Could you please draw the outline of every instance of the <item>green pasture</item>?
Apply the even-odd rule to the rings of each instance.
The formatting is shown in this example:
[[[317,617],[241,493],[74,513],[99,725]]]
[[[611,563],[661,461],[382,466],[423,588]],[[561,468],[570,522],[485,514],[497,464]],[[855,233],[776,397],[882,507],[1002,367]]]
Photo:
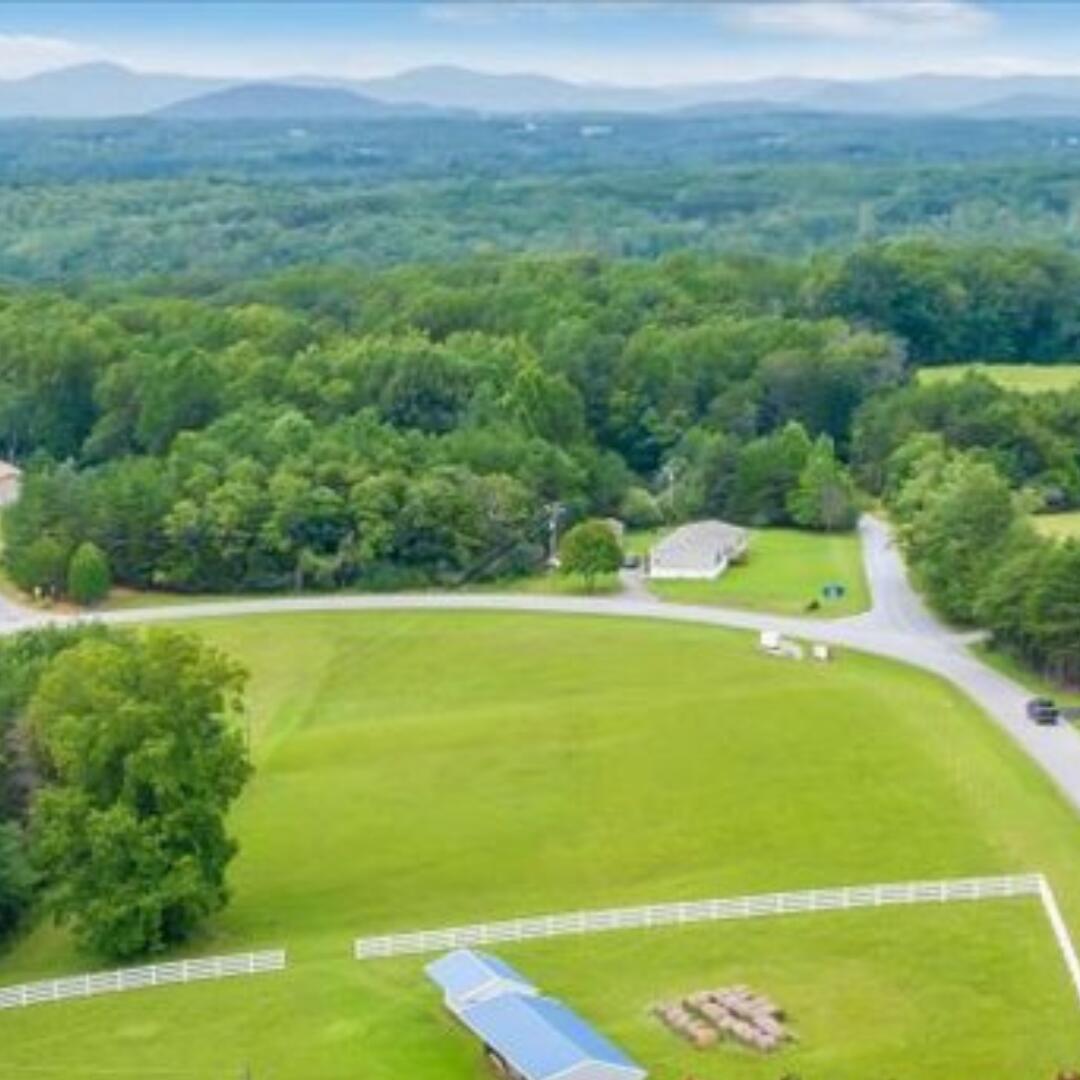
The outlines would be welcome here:
[[[1005,389],[1025,393],[1049,392],[1070,390],[1080,386],[1080,364],[1035,365],[1031,364],[959,364],[922,368],[918,374],[919,381],[927,384],[958,381],[971,372],[976,372],[987,377]]]
[[[480,1080],[477,1047],[448,1023],[414,960],[358,965],[349,953],[355,935],[591,907],[883,881],[1042,870],[1050,874],[1074,931],[1080,927],[1080,821],[1038,770],[964,698],[928,675],[876,658],[843,653],[833,665],[797,664],[758,655],[752,637],[710,628],[603,618],[477,613],[404,612],[274,616],[192,624],[252,669],[250,735],[258,770],[232,821],[243,848],[232,875],[234,902],[192,951],[225,952],[281,945],[291,954],[288,973],[0,1013],[0,1077],[76,1080],[100,1076],[241,1078],[317,1080]],[[1027,900],[972,907],[889,910],[551,941],[505,950],[506,955],[621,1041],[662,1080],[775,1080],[786,1071],[833,1080],[1043,1077],[1080,1061],[1080,1015],[1040,908]],[[649,1004],[667,995],[742,981],[771,993],[791,1010],[801,1041],[767,1063],[732,1049],[701,1056],[672,1042],[646,1014]],[[65,935],[41,925],[0,959],[0,984],[84,970],[94,961],[75,952]]]
[[[1031,519],[1036,529],[1043,535],[1057,539],[1080,539],[1080,512],[1070,512],[1072,513],[1048,514],[1036,515]]]

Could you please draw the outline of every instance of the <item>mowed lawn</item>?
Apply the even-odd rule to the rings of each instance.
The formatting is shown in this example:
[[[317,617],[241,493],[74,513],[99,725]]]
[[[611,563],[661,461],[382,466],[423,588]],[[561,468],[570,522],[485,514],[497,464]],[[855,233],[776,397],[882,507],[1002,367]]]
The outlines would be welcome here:
[[[977,372],[989,378],[1005,389],[1025,393],[1033,393],[1070,390],[1080,386],[1080,364],[1035,365],[1031,364],[958,364],[938,367],[922,368],[918,374],[919,381],[927,384],[958,381],[971,372]]]
[[[198,629],[245,661],[253,671],[251,732],[259,772],[234,815],[243,850],[233,873],[234,904],[197,948],[208,953],[284,944],[291,953],[287,974],[0,1013],[0,1076],[87,1077],[106,1075],[240,1076],[243,1068],[279,1079],[474,1080],[483,1075],[475,1045],[451,1028],[413,960],[358,965],[349,955],[355,935],[595,906],[914,878],[1043,870],[1050,874],[1074,930],[1080,927],[1080,819],[976,709],[939,681],[875,658],[844,655],[832,666],[800,665],[758,656],[751,637],[702,627],[565,616],[419,612],[287,616],[207,622]],[[1032,900],[974,907],[891,910],[552,941],[502,951],[621,1040],[663,1080],[774,1080],[786,1070],[850,1080],[878,1074],[914,1080],[1043,1077],[1080,1060],[1080,1014],[1040,910]],[[669,1041],[646,1014],[649,1004],[668,995],[744,981],[777,997],[794,1015],[800,1044],[766,1063],[730,1049],[702,1057]],[[63,936],[42,927],[0,961],[0,984],[88,967]]]
[[[650,583],[650,589],[659,597],[681,603],[715,604],[783,614],[802,614],[816,600],[820,606],[813,613],[820,616],[847,616],[866,611],[870,605],[870,595],[863,567],[860,541],[857,533],[825,534],[785,529],[753,531],[748,556],[714,581],[662,581]],[[821,590],[828,584],[842,585],[846,593],[841,599],[825,599]]]

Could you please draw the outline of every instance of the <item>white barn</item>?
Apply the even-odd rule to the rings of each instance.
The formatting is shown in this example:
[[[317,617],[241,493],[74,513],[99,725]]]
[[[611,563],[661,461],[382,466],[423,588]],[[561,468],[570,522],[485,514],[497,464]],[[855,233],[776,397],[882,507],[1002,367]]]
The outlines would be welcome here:
[[[710,580],[719,577],[734,562],[745,554],[749,545],[749,535],[745,529],[721,521],[711,520],[684,525],[662,539],[650,551],[648,562],[648,576],[653,579],[687,579]]]

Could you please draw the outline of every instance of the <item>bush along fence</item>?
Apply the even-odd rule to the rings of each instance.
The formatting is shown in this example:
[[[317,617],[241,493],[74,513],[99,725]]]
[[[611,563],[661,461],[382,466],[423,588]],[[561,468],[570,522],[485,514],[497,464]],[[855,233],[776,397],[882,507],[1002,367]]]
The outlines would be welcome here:
[[[458,948],[594,933],[810,913],[910,905],[988,901],[1027,897],[1040,899],[1080,1002],[1080,962],[1049,882],[1042,874],[1019,875],[881,884],[801,891],[566,913],[447,928],[360,938],[354,942],[354,957],[361,960],[428,953]]]
[[[0,1010],[156,987],[283,971],[286,966],[285,950],[264,951],[179,961],[77,976],[0,988]]]

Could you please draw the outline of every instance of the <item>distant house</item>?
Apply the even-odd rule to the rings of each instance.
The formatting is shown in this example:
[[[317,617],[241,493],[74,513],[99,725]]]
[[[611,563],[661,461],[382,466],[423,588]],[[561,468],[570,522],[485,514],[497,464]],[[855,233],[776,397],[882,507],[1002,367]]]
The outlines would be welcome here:
[[[749,545],[749,535],[745,529],[719,521],[712,520],[693,523],[680,527],[659,541],[650,551],[648,561],[648,576],[654,579],[715,579],[746,553]]]
[[[499,958],[473,950],[463,949],[454,951],[426,966],[427,976],[441,989],[447,1009],[482,1042],[485,1052],[500,1073],[512,1080],[643,1080],[648,1073],[564,1004],[542,995],[531,982]]]
[[[497,957],[482,952],[466,949],[460,949],[446,955],[431,963],[425,969],[428,976],[443,992],[445,1005],[455,1013],[468,1006],[505,994],[512,993],[524,996],[537,995],[539,990],[508,964]]]
[[[0,507],[7,506],[16,501],[20,493],[22,474],[21,470],[9,462],[0,461]]]

